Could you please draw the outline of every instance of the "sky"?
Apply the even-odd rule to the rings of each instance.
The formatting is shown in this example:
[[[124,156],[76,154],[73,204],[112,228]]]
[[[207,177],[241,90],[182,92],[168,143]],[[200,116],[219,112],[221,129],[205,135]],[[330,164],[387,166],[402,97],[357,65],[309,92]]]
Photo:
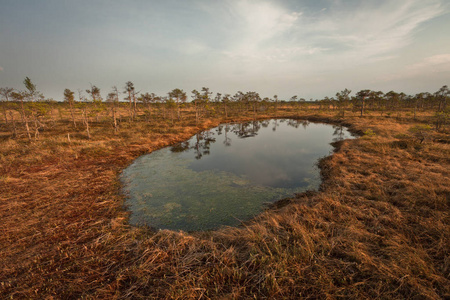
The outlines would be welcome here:
[[[363,89],[404,92],[411,95],[420,92],[434,92],[444,85],[450,85],[450,0],[189,0],[0,0],[0,87],[9,87],[24,90],[23,79],[28,76],[45,97],[62,101],[64,88],[85,91],[92,84],[100,88],[104,99],[114,86],[124,91],[125,82],[132,81],[139,92],[152,92],[162,96],[176,88],[182,89],[190,96],[192,90],[207,87],[213,92],[234,94],[238,91],[257,91],[263,98],[278,95],[280,99],[288,99],[295,95],[308,100],[334,96],[338,92],[347,88],[354,94]]]

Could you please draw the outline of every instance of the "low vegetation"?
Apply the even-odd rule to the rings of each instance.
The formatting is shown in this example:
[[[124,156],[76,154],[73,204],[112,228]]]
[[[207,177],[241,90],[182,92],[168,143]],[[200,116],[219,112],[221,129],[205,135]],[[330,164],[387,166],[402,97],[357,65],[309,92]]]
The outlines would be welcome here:
[[[93,102],[75,101],[73,92],[65,90],[66,103],[30,99],[36,90],[29,80],[28,93],[18,92],[0,104],[5,117],[0,126],[0,294],[1,298],[217,298],[331,298],[436,299],[450,297],[450,175],[450,133],[447,104],[448,94],[414,97],[405,102],[397,99],[393,107],[386,97],[362,90],[353,101],[347,92],[338,93],[337,98],[317,102],[297,101],[293,102],[263,100],[253,93],[247,102],[226,100],[210,101],[209,92],[194,94],[198,101],[185,104],[182,90],[173,90],[167,101],[160,103],[137,99],[133,86],[127,83],[128,102],[119,102],[117,88],[108,95],[109,102],[101,101],[94,85],[89,91]],[[260,215],[237,228],[225,228],[210,232],[179,232],[130,227],[118,177],[119,173],[138,156],[188,138],[198,131],[223,123],[276,117],[302,119],[345,125],[362,137],[335,143],[335,154],[319,161],[323,182],[319,191],[311,191],[277,202]]]

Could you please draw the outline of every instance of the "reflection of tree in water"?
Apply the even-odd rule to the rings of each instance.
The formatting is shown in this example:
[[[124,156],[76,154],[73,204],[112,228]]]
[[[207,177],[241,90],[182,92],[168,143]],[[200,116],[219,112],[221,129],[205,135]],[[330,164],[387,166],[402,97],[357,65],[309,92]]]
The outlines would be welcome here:
[[[262,127],[265,128],[267,128],[270,124],[270,120],[265,120],[260,122]]]
[[[194,146],[193,147],[195,151],[195,158],[200,160],[203,155],[209,155],[210,153],[210,149],[211,143],[213,143],[217,140],[211,136],[215,134],[208,130],[203,132],[199,133],[196,134],[196,142]]]
[[[309,125],[311,123],[307,120],[304,120],[303,122],[302,120],[302,126],[305,130]]]
[[[287,121],[287,125],[295,128],[299,128],[300,124],[305,130],[310,124],[310,122],[306,120],[295,120],[291,119]]]
[[[272,131],[274,131],[274,133],[279,125],[278,123],[278,119],[274,119],[273,122],[274,120],[273,124]]]
[[[300,126],[300,121],[298,120],[288,120],[287,125],[292,127],[297,128]]]
[[[228,132],[230,131],[230,127],[227,123],[227,125],[225,125],[225,139],[223,143],[226,146],[230,146],[231,144],[231,138],[228,137]]]
[[[190,149],[190,145],[189,141],[183,141],[185,142],[181,142],[174,145],[170,148],[170,151],[175,153],[179,153],[187,151]]]
[[[203,131],[195,135],[195,143],[191,147],[190,141],[185,141],[174,145],[170,148],[171,152],[178,153],[182,152],[186,152],[192,148],[195,152],[195,158],[200,159],[204,155],[210,155],[210,149],[211,143],[213,143],[217,140],[213,137],[214,133],[210,131]]]
[[[196,159],[200,159],[205,155],[209,155],[211,146],[212,143],[216,142],[215,134],[220,135],[224,134],[225,138],[222,143],[226,146],[230,146],[232,140],[229,136],[230,132],[234,133],[238,138],[247,138],[256,136],[261,128],[267,128],[271,124],[271,120],[266,120],[262,121],[253,121],[244,123],[219,125],[214,132],[211,130],[204,131],[196,134],[194,139],[176,144],[171,147],[171,151],[176,153],[186,152],[193,148]],[[305,120],[300,120],[274,119],[272,122],[272,130],[275,131],[280,124],[278,123],[287,123],[287,125],[297,128],[301,125],[305,128],[311,123]],[[338,138],[343,139],[344,133],[341,125],[337,130],[334,135],[338,135]]]
[[[344,140],[345,136],[344,127],[342,126],[335,126],[333,125],[334,132],[333,133],[334,138],[332,139],[334,143],[335,142]]]
[[[253,122],[249,122],[240,124],[235,124],[233,132],[240,138],[245,138],[252,137],[256,136],[258,132],[261,127],[261,122],[257,121],[251,121]]]

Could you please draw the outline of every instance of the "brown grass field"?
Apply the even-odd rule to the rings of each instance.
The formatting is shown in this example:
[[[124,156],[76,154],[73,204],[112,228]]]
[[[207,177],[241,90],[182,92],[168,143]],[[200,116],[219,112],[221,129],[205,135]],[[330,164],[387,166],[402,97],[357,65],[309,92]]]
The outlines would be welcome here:
[[[254,113],[226,118],[220,114],[203,118],[197,125],[192,112],[186,111],[183,120],[122,121],[117,135],[109,122],[91,122],[91,139],[87,139],[82,123],[73,128],[67,111],[63,112],[66,119],[49,121],[37,139],[29,142],[20,123],[20,135],[11,139],[10,126],[1,121],[0,134],[0,299],[66,299],[81,298],[114,299],[132,298],[175,299],[297,298],[314,299],[450,299],[450,131],[448,125],[439,131],[428,130],[424,142],[420,141],[412,129],[432,123],[432,112],[421,112],[415,120],[408,114],[392,117],[373,114],[362,117],[348,111],[345,118],[337,117],[335,112],[286,108],[278,110],[277,117],[291,117],[345,125],[363,137],[336,143],[334,154],[319,161],[323,182],[319,191],[311,191],[276,203],[259,216],[237,228],[225,228],[210,232],[179,232],[133,227],[127,224],[129,212],[125,209],[118,176],[122,170],[140,155],[186,139],[200,130],[213,127],[223,122],[250,120]],[[275,117],[274,111],[257,114],[260,120]]]

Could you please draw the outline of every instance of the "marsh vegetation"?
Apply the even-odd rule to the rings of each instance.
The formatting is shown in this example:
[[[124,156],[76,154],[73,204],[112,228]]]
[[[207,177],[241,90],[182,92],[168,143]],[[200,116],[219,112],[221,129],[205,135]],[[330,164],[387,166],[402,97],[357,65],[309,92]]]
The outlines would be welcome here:
[[[410,97],[399,94],[381,95],[362,93],[353,98],[345,94],[316,102],[302,101],[259,100],[253,93],[248,102],[229,100],[213,101],[207,92],[196,94],[201,101],[184,103],[182,94],[174,93],[167,102],[140,102],[131,89],[127,102],[119,101],[117,93],[111,92],[107,102],[99,100],[95,88],[90,88],[91,102],[77,101],[67,91],[67,102],[62,103],[41,99],[30,85],[29,93],[14,91],[0,104],[4,117],[0,125],[0,263],[0,294],[2,298],[141,298],[264,298],[413,298],[436,299],[450,296],[449,260],[450,152],[448,113],[448,92],[444,89],[438,93]],[[268,209],[239,227],[227,227],[208,232],[160,231],[129,225],[129,212],[123,209],[125,199],[120,192],[119,174],[140,155],[185,141],[197,133],[226,123],[270,119],[274,117],[326,122],[336,125],[345,125],[362,138],[335,142],[334,154],[319,161],[322,182],[318,191],[302,193],[275,203]]]

